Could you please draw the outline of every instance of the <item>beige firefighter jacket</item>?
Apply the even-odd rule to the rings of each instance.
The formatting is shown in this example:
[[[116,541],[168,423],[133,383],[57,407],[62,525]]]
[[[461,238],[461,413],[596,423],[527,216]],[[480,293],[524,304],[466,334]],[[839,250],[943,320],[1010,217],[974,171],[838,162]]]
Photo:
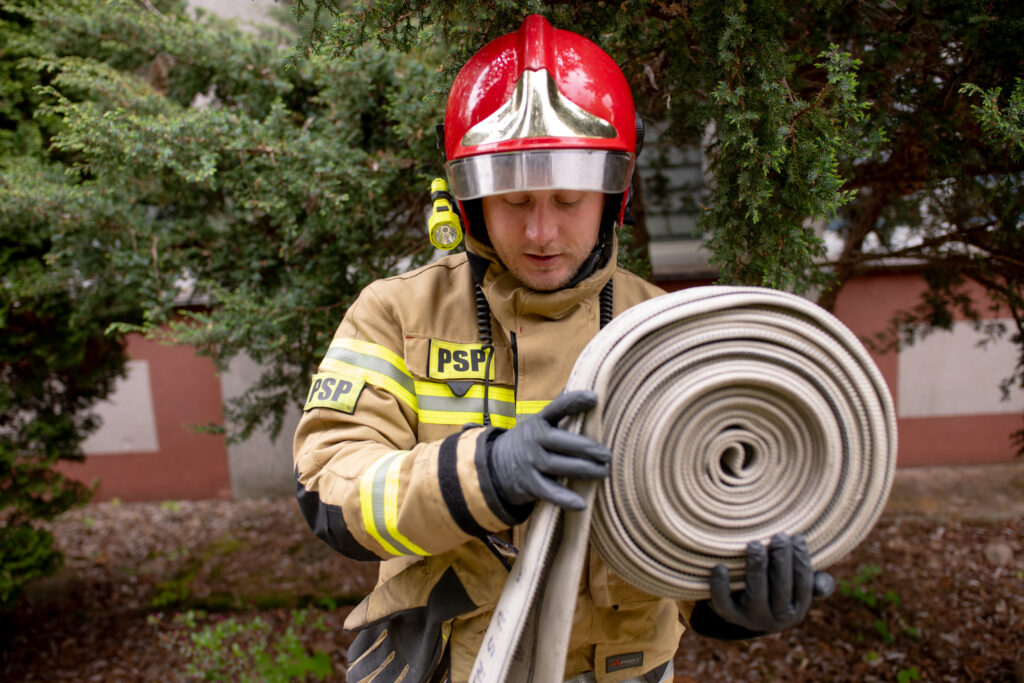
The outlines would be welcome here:
[[[363,291],[341,323],[314,379],[294,443],[294,462],[300,506],[317,535],[349,557],[381,560],[378,585],[348,616],[346,628],[365,629],[376,624],[374,634],[399,632],[396,614],[416,622],[415,628],[438,631],[418,657],[438,657],[442,639],[449,639],[452,681],[466,681],[508,572],[482,538],[493,533],[519,546],[527,510],[506,510],[490,482],[482,441],[499,433],[481,423],[485,391],[494,428],[512,428],[520,418],[536,413],[563,389],[577,356],[599,329],[599,291],[613,278],[614,314],[664,292],[615,265],[615,259],[575,287],[545,294],[526,288],[500,264],[489,247],[471,241],[471,250],[491,261],[481,284],[492,314],[493,361],[485,390],[486,350],[481,347],[471,267],[466,254],[449,255],[409,273],[374,282]],[[566,679],[591,669],[602,683],[631,678],[673,658],[681,636],[680,607],[688,617],[688,607],[643,593],[619,578],[591,551],[580,589],[565,671]],[[421,677],[437,662],[410,662]]]

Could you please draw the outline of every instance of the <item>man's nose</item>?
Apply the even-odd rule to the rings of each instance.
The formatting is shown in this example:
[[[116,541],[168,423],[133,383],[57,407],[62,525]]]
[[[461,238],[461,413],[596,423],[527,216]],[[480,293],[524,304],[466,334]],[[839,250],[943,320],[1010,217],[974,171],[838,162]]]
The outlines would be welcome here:
[[[542,246],[547,244],[554,240],[558,233],[557,224],[551,208],[542,203],[538,203],[528,214],[526,226],[526,238],[536,244]]]

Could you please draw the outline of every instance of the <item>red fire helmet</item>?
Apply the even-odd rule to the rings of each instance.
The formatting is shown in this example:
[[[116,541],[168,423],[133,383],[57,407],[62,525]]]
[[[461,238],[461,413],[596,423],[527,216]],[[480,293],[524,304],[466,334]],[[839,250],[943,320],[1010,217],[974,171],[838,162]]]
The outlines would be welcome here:
[[[516,32],[502,36],[486,44],[467,62],[456,77],[448,97],[444,127],[446,169],[453,195],[461,201],[504,192],[556,189],[625,193],[630,183],[636,152],[636,118],[632,94],[623,73],[609,55],[591,41],[571,31],[556,29],[542,16],[530,15]]]

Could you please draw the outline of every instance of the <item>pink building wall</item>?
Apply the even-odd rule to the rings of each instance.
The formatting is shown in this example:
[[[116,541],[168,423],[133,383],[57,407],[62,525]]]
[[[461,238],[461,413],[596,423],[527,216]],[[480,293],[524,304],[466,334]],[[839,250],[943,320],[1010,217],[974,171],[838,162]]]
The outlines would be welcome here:
[[[118,498],[126,501],[149,500],[231,498],[231,492],[225,436],[195,432],[192,425],[223,424],[221,383],[211,359],[196,355],[192,348],[164,346],[135,335],[127,343],[131,359],[148,361],[150,387],[158,446],[157,450],[140,452],[90,453],[84,463],[63,463],[62,472],[87,483],[100,482],[92,500],[100,501]]]
[[[1020,412],[983,412],[954,415],[920,416],[910,417],[898,415],[899,448],[897,461],[900,466],[981,464],[1013,461],[1015,450],[1010,435],[1024,427],[1024,415]],[[841,290],[834,312],[854,333],[863,338],[885,329],[890,317],[895,311],[913,309],[926,285],[918,276],[909,273],[871,276],[853,281]],[[900,397],[899,374],[900,354],[872,355],[888,384],[898,406]],[[937,359],[934,373],[943,372],[945,363],[964,366],[972,363],[971,357]],[[984,291],[975,284],[968,289],[979,303],[985,302]],[[1007,317],[1009,312],[987,311],[987,305],[978,305],[988,318]],[[1013,368],[1006,367],[1006,375]],[[989,387],[977,387],[982,391]]]

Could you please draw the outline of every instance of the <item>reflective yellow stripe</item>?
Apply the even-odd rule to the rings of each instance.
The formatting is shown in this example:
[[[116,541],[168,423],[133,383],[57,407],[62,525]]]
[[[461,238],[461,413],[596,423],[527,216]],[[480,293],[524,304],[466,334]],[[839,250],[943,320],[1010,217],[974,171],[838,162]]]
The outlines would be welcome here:
[[[412,376],[402,358],[382,345],[354,339],[338,339],[333,341],[321,364],[321,370],[331,370],[348,372],[377,386],[386,390],[416,409],[415,387]]]
[[[394,458],[388,467],[384,493],[384,499],[385,525],[387,530],[392,537],[415,554],[425,556],[430,554],[408,540],[398,529],[398,509],[399,487],[402,461],[408,452]]]
[[[552,401],[545,400],[516,401],[516,415],[524,417],[538,413],[547,405]]]
[[[481,424],[483,420],[483,413],[438,411],[421,411],[419,414],[421,423],[428,424],[449,425],[460,426],[471,423]],[[490,413],[491,423],[494,426],[508,429],[515,426],[517,418],[513,417]]]
[[[338,339],[333,342],[320,367],[321,371],[342,373],[353,379],[361,379],[393,395],[415,412],[420,423],[458,426],[469,423],[483,423],[482,405],[466,406],[474,401],[481,402],[485,394],[483,384],[475,384],[462,396],[456,396],[446,383],[414,379],[402,358],[384,346],[356,339]],[[490,385],[486,392],[493,425],[504,428],[512,428],[516,422],[514,411],[517,407],[514,388]],[[527,402],[540,404],[539,410],[547,402]],[[480,409],[466,411],[467,407]]]
[[[456,397],[446,383],[414,379],[402,357],[382,345],[355,339],[338,339],[333,342],[321,365],[321,370],[344,373],[350,377],[363,380],[391,394],[409,406],[423,424],[458,425],[483,422],[483,412],[460,410],[468,399],[484,399],[484,386],[476,383],[461,397]],[[494,385],[488,387],[487,394],[491,411],[491,422],[497,427],[510,428],[516,425],[516,417],[527,417],[541,411],[551,401],[541,400],[516,401],[514,388]],[[424,401],[433,405],[421,409],[419,396],[443,400]],[[358,361],[358,355],[364,356],[363,362],[375,367],[365,367],[351,361]],[[453,410],[444,410],[445,399],[450,399]],[[515,416],[510,415],[513,403],[515,407]],[[508,404],[506,410],[500,403]]]
[[[377,470],[386,462],[392,459],[395,453],[377,460],[364,474],[360,482],[360,505],[364,528],[382,547],[387,552],[397,556],[402,554],[381,535],[376,525],[373,507],[373,483]]]

